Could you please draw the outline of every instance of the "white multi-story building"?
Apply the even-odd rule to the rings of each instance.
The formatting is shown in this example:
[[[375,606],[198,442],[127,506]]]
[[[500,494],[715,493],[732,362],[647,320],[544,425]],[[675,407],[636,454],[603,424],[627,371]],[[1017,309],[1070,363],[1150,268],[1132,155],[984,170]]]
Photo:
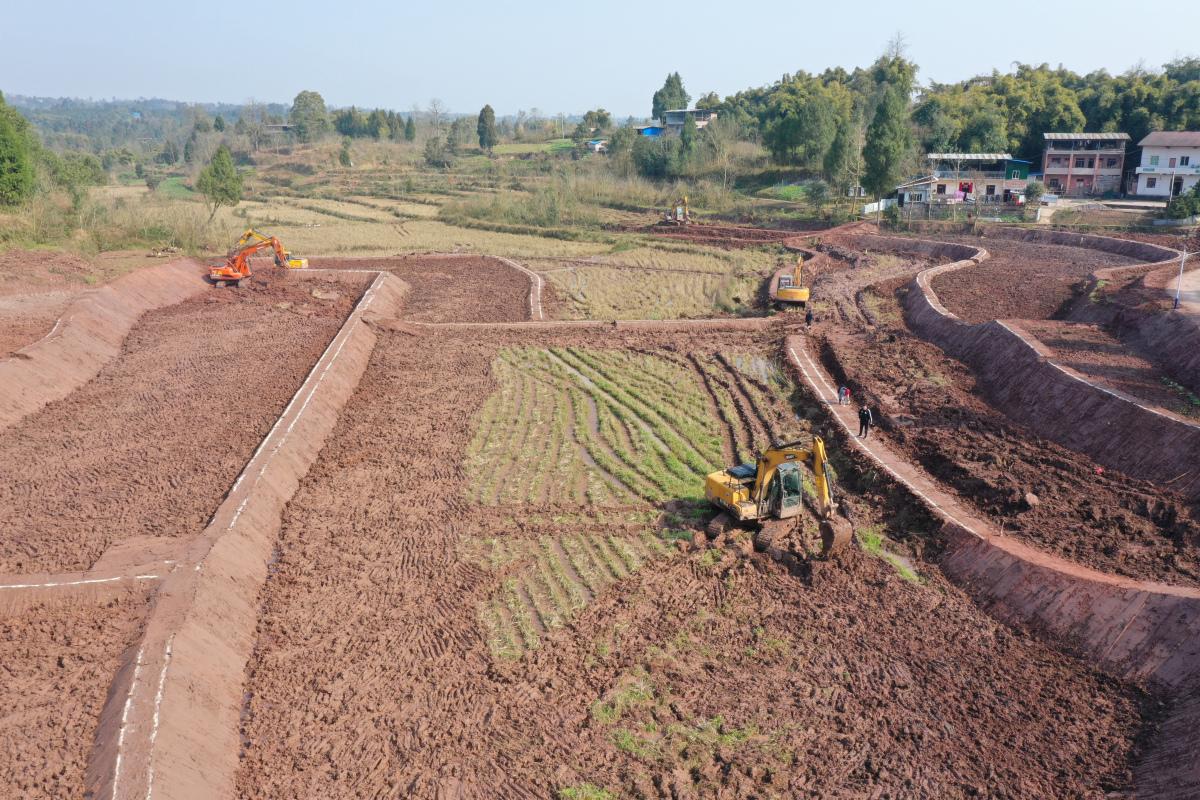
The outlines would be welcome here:
[[[1190,191],[1200,180],[1200,132],[1176,131],[1162,131],[1151,133],[1138,143],[1142,150],[1140,166],[1136,169],[1135,195],[1171,197]]]

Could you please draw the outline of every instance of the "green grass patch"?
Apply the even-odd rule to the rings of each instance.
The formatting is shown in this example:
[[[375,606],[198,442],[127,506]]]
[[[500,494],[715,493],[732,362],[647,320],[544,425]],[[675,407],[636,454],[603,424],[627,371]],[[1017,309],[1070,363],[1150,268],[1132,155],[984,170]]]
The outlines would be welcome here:
[[[183,177],[178,176],[174,176],[163,179],[155,191],[161,196],[172,199],[190,199],[196,195],[195,191],[185,185]]]
[[[560,788],[557,793],[559,800],[615,800],[615,795],[608,790],[589,783],[585,783],[574,786]]]
[[[889,563],[904,580],[917,585],[923,585],[925,580],[900,558],[886,549],[881,527],[877,525],[856,529],[856,536],[864,551]]]

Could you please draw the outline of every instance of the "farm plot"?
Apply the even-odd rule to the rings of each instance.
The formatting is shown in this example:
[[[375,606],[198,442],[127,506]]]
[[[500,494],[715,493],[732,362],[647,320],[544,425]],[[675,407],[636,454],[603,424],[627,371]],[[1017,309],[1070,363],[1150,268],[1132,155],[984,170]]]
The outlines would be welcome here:
[[[85,768],[96,734],[107,691],[125,655],[136,642],[146,610],[145,597],[133,590],[103,605],[32,607],[17,616],[0,615],[0,705],[5,710],[0,716],[0,796],[30,800],[85,796]]]
[[[471,498],[483,504],[579,502],[611,504],[700,497],[701,476],[721,463],[721,440],[694,374],[684,367],[653,356],[571,347],[504,349],[493,366],[501,388],[484,403],[469,465],[472,478]]]
[[[468,540],[469,553],[481,567],[497,572],[501,578],[500,585],[480,610],[480,621],[493,656],[505,660],[520,658],[526,651],[539,647],[544,636],[565,626],[610,586],[636,573],[645,566],[676,553],[651,526],[630,532],[614,530],[610,525],[592,529],[527,538],[498,537]]]
[[[987,249],[991,257],[980,264],[940,275],[933,280],[933,288],[945,307],[971,325],[995,319],[1050,319],[1073,297],[1076,285],[1098,268],[1134,263],[1128,258],[1091,249],[990,238],[951,236],[941,238]]]
[[[0,528],[8,533],[0,542],[0,572],[18,573],[87,570],[110,545],[138,537],[181,537],[200,532],[244,465],[341,324],[363,287],[357,284],[311,280],[264,270],[237,290],[213,290],[188,301],[147,314],[130,333],[119,356],[83,387],[0,434]],[[319,288],[329,300],[312,295]]]

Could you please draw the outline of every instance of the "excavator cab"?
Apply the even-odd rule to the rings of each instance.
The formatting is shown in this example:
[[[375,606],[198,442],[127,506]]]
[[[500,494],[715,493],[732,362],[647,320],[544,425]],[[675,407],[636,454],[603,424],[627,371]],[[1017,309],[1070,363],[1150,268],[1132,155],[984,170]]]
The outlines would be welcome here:
[[[767,506],[768,513],[773,517],[784,519],[793,517],[801,512],[803,497],[803,487],[802,475],[799,464],[795,462],[785,462],[778,467],[768,489]]]

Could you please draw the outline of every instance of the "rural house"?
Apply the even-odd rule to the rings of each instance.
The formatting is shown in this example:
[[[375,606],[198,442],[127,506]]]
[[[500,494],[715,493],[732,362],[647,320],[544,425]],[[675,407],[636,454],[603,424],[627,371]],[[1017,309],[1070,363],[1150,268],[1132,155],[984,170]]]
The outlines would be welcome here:
[[[896,188],[901,205],[917,203],[951,203],[956,202],[1009,203],[1020,202],[1029,173],[1030,162],[1013,158],[1008,153],[933,153],[928,155],[930,174],[907,182]]]
[[[1126,133],[1100,132],[1096,133],[1044,133],[1045,147],[1043,162],[1044,183],[1050,192],[1071,196],[1096,195],[1120,191],[1124,166],[1126,144],[1132,138]]]
[[[664,111],[664,122],[667,129],[678,134],[682,129],[687,117],[691,116],[694,120],[698,129],[703,128],[717,117],[717,112],[700,109],[678,109]]]
[[[1136,171],[1133,193],[1139,195],[1163,197],[1176,196],[1190,191],[1200,180],[1200,132],[1178,131],[1162,131],[1151,133],[1140,141],[1141,159]]]

